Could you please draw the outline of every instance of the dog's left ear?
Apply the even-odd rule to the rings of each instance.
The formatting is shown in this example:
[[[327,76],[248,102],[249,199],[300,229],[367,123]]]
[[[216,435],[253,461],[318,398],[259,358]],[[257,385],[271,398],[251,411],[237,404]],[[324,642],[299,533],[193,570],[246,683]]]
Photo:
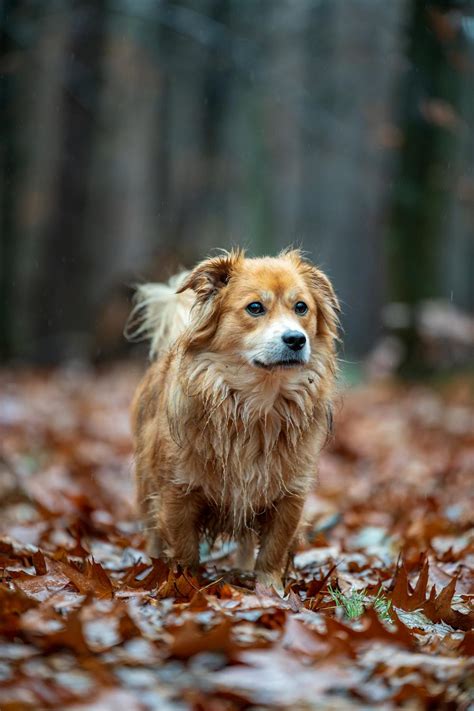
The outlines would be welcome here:
[[[315,299],[318,309],[317,327],[319,335],[325,335],[334,339],[338,339],[338,334],[340,305],[332,285],[328,277],[319,269],[309,262],[304,259],[301,252],[295,249],[285,253],[285,256],[290,259],[304,277]]]
[[[213,298],[222,288],[226,286],[238,265],[244,259],[244,254],[243,250],[233,250],[217,257],[210,258],[199,263],[191,272],[176,293],[181,293],[187,289],[191,289],[195,291],[198,299],[201,303]]]
[[[310,265],[310,274],[309,279],[316,297],[318,309],[318,334],[327,335],[334,339],[338,339],[340,305],[332,285],[329,279],[322,271],[311,265]]]

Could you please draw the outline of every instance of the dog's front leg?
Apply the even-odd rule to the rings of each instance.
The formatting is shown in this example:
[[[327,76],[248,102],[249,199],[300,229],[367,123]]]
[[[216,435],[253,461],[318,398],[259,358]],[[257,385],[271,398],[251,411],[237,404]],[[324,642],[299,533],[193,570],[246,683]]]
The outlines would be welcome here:
[[[282,577],[298,527],[301,517],[304,501],[302,497],[295,495],[285,495],[275,505],[272,509],[267,512],[261,531],[261,546],[257,558],[255,569],[258,581],[265,585],[274,587],[279,592],[283,591]]]
[[[253,571],[255,566],[255,537],[252,531],[247,531],[240,539],[237,551],[236,562],[238,568],[243,571]]]
[[[180,487],[169,487],[164,496],[163,510],[165,521],[166,537],[170,546],[173,559],[184,567],[196,568],[199,564],[199,541],[200,519],[203,507],[203,498],[199,492],[191,492],[187,493]]]

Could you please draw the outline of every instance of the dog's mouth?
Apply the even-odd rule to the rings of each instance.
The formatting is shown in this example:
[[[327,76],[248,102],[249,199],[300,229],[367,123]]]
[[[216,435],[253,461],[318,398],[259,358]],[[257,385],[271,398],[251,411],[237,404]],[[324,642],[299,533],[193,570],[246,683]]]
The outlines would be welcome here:
[[[267,370],[272,370],[278,368],[284,368],[290,369],[299,366],[304,365],[304,361],[297,359],[286,359],[269,363],[264,363],[256,359],[252,362],[258,367]]]

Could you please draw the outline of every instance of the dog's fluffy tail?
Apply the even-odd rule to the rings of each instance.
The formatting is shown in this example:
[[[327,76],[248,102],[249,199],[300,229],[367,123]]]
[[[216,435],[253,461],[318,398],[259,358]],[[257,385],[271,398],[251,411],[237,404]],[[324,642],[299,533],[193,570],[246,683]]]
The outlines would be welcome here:
[[[138,286],[134,298],[134,306],[125,328],[125,336],[132,341],[150,340],[150,358],[153,359],[170,346],[181,334],[186,328],[190,319],[190,313],[195,297],[194,292],[188,289],[181,293],[176,293],[188,275],[188,271],[184,271],[171,277],[167,283],[146,283]]]

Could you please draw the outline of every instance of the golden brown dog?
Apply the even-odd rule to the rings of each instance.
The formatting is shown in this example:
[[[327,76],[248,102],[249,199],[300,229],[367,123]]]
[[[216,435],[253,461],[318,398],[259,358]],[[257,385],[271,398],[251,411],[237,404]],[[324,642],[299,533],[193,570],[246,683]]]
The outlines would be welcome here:
[[[296,537],[305,497],[315,478],[319,451],[326,439],[330,420],[336,365],[335,344],[338,322],[338,302],[327,276],[304,259],[299,251],[293,249],[273,258],[246,258],[242,251],[234,251],[200,262],[193,271],[176,276],[166,285],[145,285],[139,288],[135,313],[136,333],[150,337],[153,361],[138,389],[132,407],[138,499],[145,525],[150,555],[166,555],[185,567],[199,564],[199,541],[204,534],[212,539],[223,533],[239,542],[238,566],[253,568],[255,542],[259,547],[255,568],[258,580],[278,587]]]

